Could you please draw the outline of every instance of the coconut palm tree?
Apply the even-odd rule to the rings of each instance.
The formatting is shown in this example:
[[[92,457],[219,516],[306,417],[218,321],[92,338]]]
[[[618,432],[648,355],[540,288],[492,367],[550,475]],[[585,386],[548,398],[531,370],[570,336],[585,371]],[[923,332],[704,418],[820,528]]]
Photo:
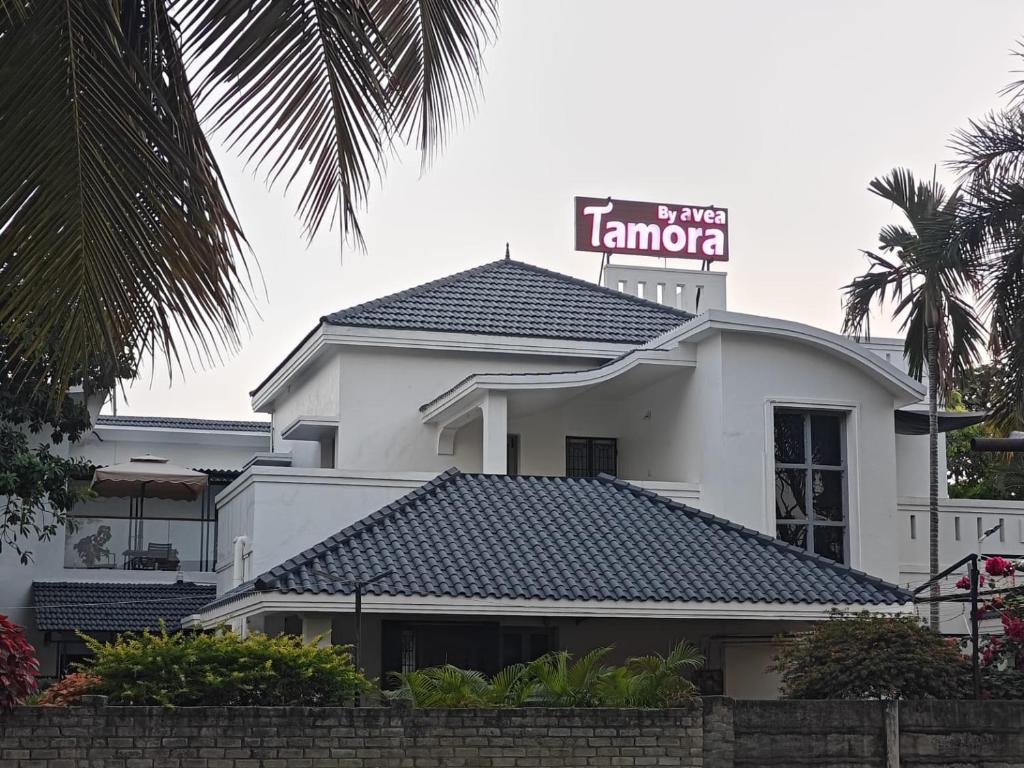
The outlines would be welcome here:
[[[251,286],[246,243],[205,130],[210,127],[273,183],[301,186],[298,212],[308,237],[333,224],[350,240],[361,242],[357,216],[371,183],[382,173],[397,141],[415,141],[427,162],[442,146],[450,130],[474,103],[482,55],[496,28],[496,0],[87,0],[0,0],[0,329],[29,358],[53,338],[63,379],[92,355],[116,360],[123,354],[161,353],[180,363],[184,357],[212,359],[238,341]]]
[[[959,374],[969,369],[977,359],[982,339],[982,325],[970,302],[970,293],[979,287],[981,278],[979,262],[951,243],[961,199],[957,193],[948,196],[941,184],[917,182],[909,170],[895,169],[885,176],[872,180],[868,190],[899,208],[907,224],[887,225],[879,233],[879,252],[863,251],[870,263],[869,270],[845,287],[844,332],[859,335],[866,329],[872,303],[883,305],[889,296],[893,301],[892,317],[901,319],[910,374],[920,379],[926,365],[928,374],[929,430],[929,571],[932,578],[939,572],[938,535],[938,444],[937,411],[939,392],[949,392]],[[930,625],[937,630],[939,621],[938,602],[931,603]]]
[[[1024,427],[1024,108],[1024,85],[1022,81],[1007,88],[1014,97],[1009,108],[993,112],[953,135],[953,146],[959,156],[953,166],[962,173],[964,198],[954,235],[958,247],[986,263],[986,277],[982,296],[990,318],[988,345],[993,364],[992,423],[1004,433]]]

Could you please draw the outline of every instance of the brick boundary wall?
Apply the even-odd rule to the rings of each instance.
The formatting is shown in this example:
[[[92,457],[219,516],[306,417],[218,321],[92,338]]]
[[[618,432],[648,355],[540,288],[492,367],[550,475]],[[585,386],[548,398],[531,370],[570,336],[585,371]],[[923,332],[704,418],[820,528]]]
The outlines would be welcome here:
[[[0,768],[456,768],[598,766],[673,766],[695,768],[702,766],[702,710],[699,702],[689,707],[667,710],[562,709],[472,710],[416,710],[401,708],[193,708],[123,707],[21,708],[0,717]]]
[[[750,768],[766,766],[812,766],[824,768],[1010,768],[1024,766],[1024,702],[734,701],[724,697],[708,697],[688,707],[668,710],[602,709],[416,710],[405,708],[182,708],[85,706],[68,708],[23,707],[0,717],[0,768],[496,768],[584,766],[679,766],[691,768]]]

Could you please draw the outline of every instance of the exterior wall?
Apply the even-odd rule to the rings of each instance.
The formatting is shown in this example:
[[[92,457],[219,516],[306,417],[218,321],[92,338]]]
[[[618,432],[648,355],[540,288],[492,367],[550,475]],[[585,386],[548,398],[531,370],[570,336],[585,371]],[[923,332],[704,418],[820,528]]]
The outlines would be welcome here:
[[[605,709],[414,710],[401,707],[376,708],[222,707],[169,708],[92,706],[63,708],[21,707],[0,720],[0,764],[5,768],[120,768],[124,766],[194,768],[307,767],[386,768],[465,766],[474,768],[649,765],[706,768],[764,768],[770,766],[814,766],[818,768],[894,768],[902,764],[930,768],[1007,768],[1021,765],[1024,748],[1024,702],[925,701],[917,702],[845,701],[753,702],[710,697],[681,708],[662,710]]]
[[[0,721],[0,764],[5,768],[122,768],[126,763],[134,768],[250,768],[257,765],[266,768],[393,768],[454,766],[560,768],[567,765],[612,766],[630,765],[703,766],[703,714],[699,702],[678,709],[658,710],[560,709],[531,708],[512,710],[414,710],[402,708],[322,708],[276,707],[220,708],[98,707],[50,708],[22,707]]]
[[[580,370],[600,364],[599,360],[521,355],[350,347],[341,352],[341,433],[338,466],[347,470],[440,472],[454,465],[466,472],[480,471],[482,446],[479,420],[460,430],[456,438],[454,455],[438,455],[435,428],[421,423],[419,407],[471,374],[489,372],[538,372]]]
[[[790,701],[770,702],[736,701],[733,707],[735,739],[734,768],[760,768],[801,765],[823,768],[888,768],[884,703],[871,701]]]
[[[928,446],[929,440],[927,435],[904,435],[896,434],[896,473],[898,485],[898,496],[903,497],[929,497],[929,465]],[[939,498],[948,498],[946,444],[946,435],[940,433],[938,451],[939,457]]]
[[[851,565],[891,581],[898,577],[898,542],[892,534],[896,524],[895,439],[893,421],[894,399],[885,389],[853,367],[808,346],[784,340],[756,339],[738,334],[721,335],[721,350],[709,349],[707,372],[702,372],[702,349],[698,351],[699,400],[708,403],[701,411],[705,449],[701,480],[702,502],[707,511],[774,535],[774,489],[771,412],[773,403],[812,408],[831,406],[851,409],[847,421],[848,500],[850,517]]]
[[[166,458],[172,463],[191,468],[231,470],[241,469],[257,452],[270,450],[270,434],[256,435],[245,433],[227,433],[211,434],[196,430],[169,431],[144,429],[128,430],[118,428],[112,437],[110,429],[100,426],[70,447],[70,456],[85,459],[97,465],[106,465],[127,462],[133,457],[149,453]]]
[[[555,647],[567,650],[577,657],[596,648],[610,646],[611,650],[606,659],[612,663],[624,663],[627,658],[655,653],[667,654],[678,643],[685,640],[695,645],[705,657],[705,670],[722,671],[726,689],[750,698],[775,699],[779,694],[779,677],[766,671],[776,648],[767,638],[804,629],[806,624],[799,622],[736,619],[727,621],[670,619],[558,618],[550,617],[364,613],[362,619],[362,644],[359,654],[360,665],[371,678],[382,679],[382,623],[389,621],[428,624],[461,623],[492,623],[504,629],[543,628],[552,632]],[[335,644],[355,645],[354,619],[351,613],[331,614],[331,641]],[[264,619],[264,631],[273,634],[284,632],[299,633],[300,615],[275,614]]]
[[[301,375],[294,377],[276,401],[273,417],[274,450],[278,452],[291,452],[293,467],[321,467],[320,445],[310,441],[289,441],[282,438],[281,433],[299,417],[314,417],[339,420],[341,396],[340,372],[341,368],[339,353],[325,355],[325,360],[304,370]]]
[[[405,495],[434,477],[434,473],[362,473],[357,477],[342,470],[281,468],[253,466],[249,468],[217,498],[218,520],[218,593],[231,588],[234,538],[243,535],[248,539],[244,575],[245,579],[253,578],[341,530],[369,514]]]

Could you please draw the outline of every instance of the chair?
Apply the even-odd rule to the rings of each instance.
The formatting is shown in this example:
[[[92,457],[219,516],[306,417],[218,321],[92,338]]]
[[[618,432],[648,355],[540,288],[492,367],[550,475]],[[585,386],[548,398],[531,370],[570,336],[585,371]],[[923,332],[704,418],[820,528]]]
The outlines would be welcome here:
[[[152,560],[157,570],[177,570],[179,563],[177,550],[169,543],[159,543],[149,542],[147,545],[146,558]]]

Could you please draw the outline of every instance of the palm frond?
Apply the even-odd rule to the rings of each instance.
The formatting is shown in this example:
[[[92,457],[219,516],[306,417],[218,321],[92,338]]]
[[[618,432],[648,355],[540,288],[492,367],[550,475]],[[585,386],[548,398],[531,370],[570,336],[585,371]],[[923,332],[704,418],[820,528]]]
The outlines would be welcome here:
[[[356,211],[362,205],[375,171],[381,171],[391,110],[382,77],[389,64],[373,19],[364,3],[333,0],[273,0],[255,5],[247,0],[179,0],[179,13],[187,43],[186,53],[195,65],[200,85],[196,95],[213,117],[213,128],[224,132],[227,143],[267,172],[269,184],[283,177],[288,184],[303,176],[304,186],[298,210],[309,238],[337,211],[342,232],[361,243]]]
[[[66,0],[34,5],[23,21],[7,30],[0,52],[0,82],[4,83],[0,105],[0,141],[6,160],[0,170],[0,326],[8,337],[23,342],[18,352],[31,357],[43,340],[56,339],[62,379],[94,355],[117,360],[123,353],[161,352],[180,362],[180,353],[208,358],[237,343],[245,301],[236,266],[244,254],[244,242],[208,146],[202,137],[182,72],[180,53],[162,0],[139,0],[137,15],[117,15],[109,0]],[[128,35],[122,25],[129,20],[135,25]]]
[[[933,217],[946,200],[946,193],[943,187],[935,182],[924,183],[916,181],[911,171],[903,168],[895,168],[887,176],[877,177],[870,182],[868,188],[871,192],[888,201],[902,210],[910,222],[915,226]]]
[[[493,39],[498,24],[496,0],[372,0],[371,13],[389,50],[391,64],[388,85],[395,99],[394,126],[401,136],[415,137],[425,166],[445,143],[451,129],[474,108],[482,67],[482,51]]]
[[[957,130],[952,137],[951,146],[958,156],[950,165],[959,173],[966,184],[971,185],[998,178],[1020,178],[1024,170],[1024,114],[1019,110],[991,111],[981,120],[971,120],[967,128]]]

